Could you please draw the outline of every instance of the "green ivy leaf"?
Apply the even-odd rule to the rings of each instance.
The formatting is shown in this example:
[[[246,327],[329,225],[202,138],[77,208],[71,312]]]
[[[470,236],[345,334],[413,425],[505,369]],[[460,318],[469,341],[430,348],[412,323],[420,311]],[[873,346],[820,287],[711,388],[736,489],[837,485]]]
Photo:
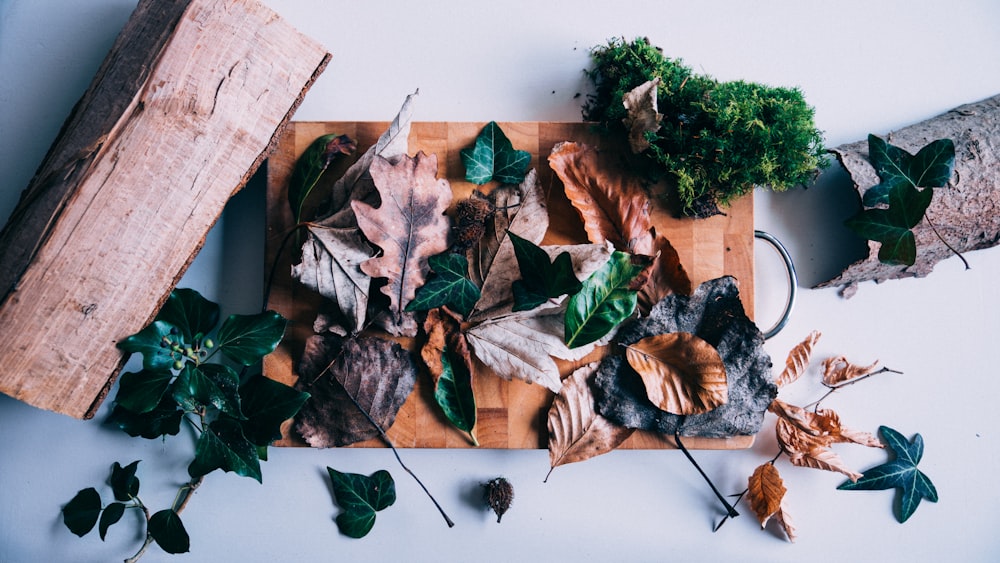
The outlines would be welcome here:
[[[229,367],[219,364],[202,364],[198,367],[187,363],[174,383],[172,396],[179,406],[189,412],[201,412],[210,406],[237,419],[243,418],[240,406],[239,385],[239,375]]]
[[[458,254],[448,252],[432,256],[427,260],[433,273],[424,284],[417,290],[413,300],[406,306],[405,311],[423,311],[446,305],[464,316],[469,314],[480,297],[480,289],[467,277],[468,267],[468,262],[465,256]]]
[[[565,343],[570,349],[597,341],[606,335],[634,312],[637,303],[636,290],[633,286],[633,281],[641,274],[648,264],[648,258],[633,256],[625,252],[615,251],[611,256],[608,262],[583,282],[581,290],[569,299],[565,315]]]
[[[434,398],[450,422],[458,429],[468,433],[473,445],[479,445],[473,433],[476,422],[477,412],[471,374],[462,361],[453,362],[446,346],[441,355],[442,372],[435,386]]]
[[[293,222],[296,224],[300,222],[304,203],[320,178],[337,156],[342,154],[349,155],[355,151],[356,143],[346,135],[326,134],[315,139],[297,161],[289,184],[288,199],[293,215]]]
[[[886,426],[881,426],[879,430],[886,444],[895,453],[895,459],[865,471],[863,477],[854,482],[848,481],[840,485],[837,489],[846,490],[883,490],[893,488],[899,489],[901,494],[897,499],[896,518],[902,524],[914,513],[923,498],[936,503],[939,495],[928,477],[916,467],[923,455],[923,440],[920,434],[915,434],[912,441],[908,441],[900,432]]]
[[[523,180],[531,158],[530,153],[514,149],[512,144],[497,124],[491,120],[476,138],[474,146],[460,150],[460,155],[466,170],[466,180],[480,186],[494,179],[503,184],[520,184]]]
[[[164,396],[156,408],[146,413],[138,414],[123,408],[116,404],[110,416],[109,420],[131,436],[152,439],[167,435],[175,435],[179,433],[181,421],[184,413],[178,409],[175,401],[169,396]]]
[[[352,538],[363,538],[373,527],[377,511],[383,510],[394,503],[396,499],[394,482],[390,474],[384,470],[377,471],[370,476],[351,473],[343,473],[328,467],[336,502],[344,510],[335,518],[340,532]]]
[[[164,321],[179,329],[183,337],[183,341],[188,344],[193,344],[199,335],[206,335],[215,327],[219,319],[220,309],[217,304],[204,298],[200,293],[192,289],[181,289],[173,290],[157,315],[156,320]]]
[[[119,378],[119,387],[115,399],[117,405],[136,414],[148,413],[157,407],[165,395],[174,376],[170,371],[161,368],[156,370],[143,370],[139,372],[126,372]]]
[[[281,436],[280,426],[286,420],[294,417],[310,395],[261,375],[256,375],[243,384],[239,390],[242,403],[242,411],[246,418],[241,423],[245,437],[252,443],[266,451],[266,446]]]
[[[507,233],[513,247],[521,275],[521,279],[514,282],[512,288],[515,301],[513,311],[522,311],[534,309],[549,299],[568,294],[573,295],[581,289],[582,284],[575,276],[571,257],[568,252],[562,252],[555,259],[550,261],[548,254],[540,247],[512,233]]]
[[[219,418],[207,426],[201,434],[196,445],[195,458],[188,467],[189,476],[196,478],[205,475],[217,469],[262,481],[262,475],[256,446],[247,440],[238,421],[228,418]]]
[[[895,187],[904,185],[916,188],[932,188],[945,186],[952,176],[955,160],[955,152],[954,143],[949,139],[941,139],[934,141],[920,149],[915,156],[906,151],[887,142],[879,137],[870,134],[868,138],[870,162],[879,176],[881,183],[867,190],[864,195],[863,204],[869,207],[882,203],[888,203],[890,191]]]
[[[92,487],[81,490],[62,509],[64,524],[71,532],[81,537],[87,534],[97,523],[101,510],[101,501],[99,493]]]
[[[130,501],[138,495],[140,484],[139,480],[135,475],[140,460],[136,460],[123,468],[117,461],[113,465],[111,475],[109,480],[115,500],[125,502]]]
[[[157,320],[144,328],[139,332],[128,337],[118,343],[118,347],[126,352],[143,354],[143,367],[147,370],[153,370],[170,369],[173,365],[175,360],[168,343],[179,340],[179,329],[164,321]]]
[[[120,502],[115,502],[106,507],[101,514],[99,522],[99,534],[102,541],[105,540],[106,534],[110,526],[118,522],[124,513],[126,506]]]
[[[153,514],[150,518],[148,526],[149,533],[160,547],[169,554],[185,553],[189,551],[190,544],[189,537],[178,514],[173,509],[164,509]]]
[[[892,264],[911,265],[915,263],[916,255],[915,237],[911,229],[921,221],[933,195],[931,189],[918,189],[906,184],[899,183],[893,186],[888,193],[888,208],[884,209],[880,208],[866,209],[844,223],[863,238],[882,242],[878,257],[883,263]]]
[[[222,325],[218,334],[218,347],[226,356],[240,364],[247,366],[258,362],[266,355],[272,352],[282,339],[287,322],[281,315],[272,311],[268,311],[252,315],[231,315]]]

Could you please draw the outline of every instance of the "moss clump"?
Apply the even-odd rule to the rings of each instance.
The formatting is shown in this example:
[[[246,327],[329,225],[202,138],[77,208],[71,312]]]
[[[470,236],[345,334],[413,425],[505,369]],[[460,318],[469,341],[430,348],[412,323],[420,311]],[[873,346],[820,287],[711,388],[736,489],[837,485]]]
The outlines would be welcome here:
[[[640,38],[628,43],[621,39],[613,39],[605,46],[595,47],[591,53],[594,67],[587,72],[597,89],[583,109],[584,119],[598,122],[610,132],[629,134],[622,122],[627,115],[621,99],[625,93],[650,80],[660,78],[657,94],[658,111],[663,115],[658,132],[645,132],[651,146],[640,154],[636,163],[650,179],[655,180],[664,175],[672,176],[676,184],[676,204],[682,215],[707,216],[718,212],[717,205],[724,204],[760,185],[778,191],[810,182],[818,169],[827,165],[821,132],[814,126],[814,112],[798,89],[774,87],[743,81],[719,82],[709,76],[697,75],[680,61],[667,58],[646,39]]]

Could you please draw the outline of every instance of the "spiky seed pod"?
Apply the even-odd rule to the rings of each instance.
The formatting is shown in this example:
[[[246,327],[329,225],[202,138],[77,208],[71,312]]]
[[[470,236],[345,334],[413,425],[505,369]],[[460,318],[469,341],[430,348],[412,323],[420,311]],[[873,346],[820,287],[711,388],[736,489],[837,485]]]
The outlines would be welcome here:
[[[495,205],[479,192],[474,192],[470,197],[459,201],[455,208],[456,222],[453,252],[462,253],[476,245],[485,233],[485,223],[496,211]]]
[[[503,477],[497,477],[484,484],[486,504],[498,515],[497,522],[500,523],[503,515],[509,508],[514,497],[513,487],[507,479]]]

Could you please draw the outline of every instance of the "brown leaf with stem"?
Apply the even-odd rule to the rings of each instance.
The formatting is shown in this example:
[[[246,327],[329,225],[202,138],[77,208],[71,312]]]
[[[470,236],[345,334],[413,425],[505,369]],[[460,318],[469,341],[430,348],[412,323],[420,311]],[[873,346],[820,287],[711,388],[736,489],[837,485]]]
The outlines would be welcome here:
[[[883,448],[884,446],[877,436],[867,432],[853,430],[842,426],[839,415],[831,409],[820,409],[813,412],[775,398],[768,410],[777,415],[780,420],[785,420],[794,426],[796,430],[827,441],[827,445],[835,443],[854,443],[871,447]]]
[[[596,412],[590,381],[599,363],[594,362],[578,368],[565,380],[558,394],[554,399],[548,413],[549,452],[551,469],[545,479],[546,481],[554,468],[566,464],[586,460],[613,450],[632,434],[635,430],[613,424]]]
[[[640,153],[649,148],[650,142],[646,137],[646,133],[656,133],[660,128],[660,122],[663,116],[657,110],[657,90],[662,80],[657,77],[638,86],[623,95],[623,104],[627,112],[626,116],[623,120],[624,125],[629,131],[629,144],[633,153]]]
[[[710,411],[728,401],[728,390],[725,366],[717,350],[705,340],[685,331],[646,337],[631,345],[626,346],[626,357],[629,363],[641,377],[650,401],[660,409],[677,415],[700,414]]]
[[[837,454],[827,447],[832,443],[828,437],[813,435],[802,431],[787,419],[778,419],[776,426],[776,431],[779,444],[789,457],[790,461],[793,465],[843,473],[854,482],[863,475],[850,469]]]
[[[832,387],[841,385],[858,378],[872,374],[876,369],[879,363],[878,360],[867,366],[862,366],[850,363],[843,355],[824,359],[823,364],[824,372],[822,379],[823,384]]]
[[[771,461],[758,466],[748,479],[748,501],[762,528],[766,525],[767,521],[779,511],[786,491],[783,481],[777,469]]]
[[[365,202],[356,200],[351,202],[360,228],[368,240],[380,248],[382,253],[361,263],[361,271],[374,278],[385,278],[389,281],[380,289],[390,300],[388,316],[379,321],[386,330],[397,336],[414,336],[418,329],[413,313],[405,312],[405,307],[413,299],[416,289],[424,284],[429,272],[428,257],[447,251],[450,222],[445,213],[452,199],[452,191],[447,180],[437,178],[437,157],[420,152],[413,159],[405,155],[395,164],[377,155],[372,162],[370,172],[381,200],[380,206],[376,208]]]
[[[805,371],[809,363],[813,348],[821,336],[821,332],[813,330],[805,339],[799,343],[790,351],[786,360],[786,367],[774,383],[780,388],[797,380]]]

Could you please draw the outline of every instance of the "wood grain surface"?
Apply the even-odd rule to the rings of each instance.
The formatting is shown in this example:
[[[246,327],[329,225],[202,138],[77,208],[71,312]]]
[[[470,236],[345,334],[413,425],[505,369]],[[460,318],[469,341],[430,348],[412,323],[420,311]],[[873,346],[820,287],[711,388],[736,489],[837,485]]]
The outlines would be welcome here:
[[[322,298],[290,278],[291,265],[297,262],[298,249],[289,247],[279,254],[279,247],[292,225],[291,211],[287,202],[287,185],[296,159],[316,137],[328,133],[347,134],[358,141],[357,156],[364,152],[388,126],[388,122],[292,122],[268,162],[266,265],[276,265],[268,305],[291,320],[288,336],[276,352],[265,358],[265,375],[288,384],[297,382],[295,368]],[[671,241],[695,284],[724,275],[733,275],[739,280],[742,299],[750,317],[753,311],[753,202],[750,196],[738,200],[720,216],[702,220],[674,219],[663,209],[653,209],[653,220],[657,230]],[[479,364],[473,376],[478,409],[476,433],[482,448],[547,448],[546,416],[553,394],[542,386],[501,379]],[[609,143],[584,123],[503,122],[499,124],[516,149],[529,151],[532,156],[531,166],[538,169],[540,182],[547,195],[550,225],[542,244],[558,244],[587,242],[580,218],[563,193],[562,184],[547,166],[547,157],[556,142],[575,141],[602,147]],[[397,447],[430,448],[471,447],[464,434],[450,426],[433,401],[431,376],[421,371],[415,389],[387,433]],[[457,198],[467,196],[475,186],[465,181],[459,151],[472,144],[485,123],[414,122],[409,140],[409,155],[421,151],[438,154],[440,176],[448,179]],[[685,437],[684,444],[693,449],[733,449],[750,447],[753,436],[738,436],[724,439]],[[675,447],[672,438],[639,431],[620,447],[651,449]],[[305,445],[285,423],[285,438],[278,445]],[[331,184],[351,162],[340,162],[322,180]],[[370,440],[358,446],[383,446],[381,440]],[[573,366],[560,364],[565,376]],[[405,341],[413,350],[415,342]]]

